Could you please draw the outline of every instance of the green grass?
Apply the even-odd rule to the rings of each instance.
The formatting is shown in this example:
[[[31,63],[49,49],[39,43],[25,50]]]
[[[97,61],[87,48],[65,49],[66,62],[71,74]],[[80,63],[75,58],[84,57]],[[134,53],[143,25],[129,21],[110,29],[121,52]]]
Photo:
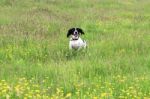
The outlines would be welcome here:
[[[150,80],[150,33],[149,35],[150,29],[150,2],[146,0],[84,0],[1,0],[0,3],[0,80],[5,80],[12,89],[9,93],[3,93],[0,87],[0,97],[5,98],[9,96],[11,98],[17,98],[22,99],[29,90],[26,91],[22,94],[17,95],[15,87],[20,78],[24,78],[28,80],[34,79],[34,83],[30,84],[37,84],[41,87],[37,90],[46,89],[50,85],[51,90],[45,93],[48,97],[59,98],[89,98],[103,98],[107,99],[126,98],[138,98],[150,97],[150,84],[148,83]],[[66,37],[67,30],[72,27],[81,27],[85,32],[85,36],[81,37],[87,41],[88,45],[88,49],[77,52],[69,52],[68,47],[68,40]],[[125,83],[119,83],[118,80],[124,79],[126,77]],[[59,87],[64,92],[57,94],[57,93]],[[73,84],[81,84],[80,88],[77,87]],[[45,84],[40,82],[46,79]],[[112,88],[106,83],[111,83]],[[114,91],[111,94],[109,88]],[[124,94],[121,90],[127,90]],[[140,92],[134,92],[137,94],[132,94],[135,90]],[[37,89],[31,86],[31,89]],[[40,98],[33,95],[34,98]],[[99,88],[94,86],[102,86]]]

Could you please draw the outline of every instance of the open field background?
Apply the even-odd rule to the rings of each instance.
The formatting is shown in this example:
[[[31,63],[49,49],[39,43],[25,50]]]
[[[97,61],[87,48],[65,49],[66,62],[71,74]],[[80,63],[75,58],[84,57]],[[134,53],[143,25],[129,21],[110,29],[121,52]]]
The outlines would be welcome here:
[[[130,99],[133,98],[144,99],[150,98],[150,0],[0,0],[0,98],[15,99],[47,99],[51,98],[58,99],[64,98],[77,99],[111,99],[126,98]],[[76,52],[72,53],[68,51],[68,40],[66,37],[67,30],[72,27],[80,27],[84,30],[86,35],[82,37],[87,40],[89,46],[86,51]]]

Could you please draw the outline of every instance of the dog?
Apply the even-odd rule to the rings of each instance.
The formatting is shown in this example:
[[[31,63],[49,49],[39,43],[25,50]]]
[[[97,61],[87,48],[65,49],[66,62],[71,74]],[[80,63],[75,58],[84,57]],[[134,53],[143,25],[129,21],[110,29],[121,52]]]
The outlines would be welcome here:
[[[81,39],[80,36],[81,35],[85,34],[81,28],[72,28],[68,30],[67,37],[68,39],[70,37],[69,45],[69,49],[72,50],[73,49],[78,50],[82,48],[84,48],[84,50],[87,46],[86,41]]]

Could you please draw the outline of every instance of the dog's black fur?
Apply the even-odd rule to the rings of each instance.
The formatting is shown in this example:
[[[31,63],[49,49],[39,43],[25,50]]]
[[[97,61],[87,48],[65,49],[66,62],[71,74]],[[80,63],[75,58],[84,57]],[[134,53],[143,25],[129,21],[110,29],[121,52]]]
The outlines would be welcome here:
[[[80,28],[72,28],[68,30],[67,37],[70,37],[68,36],[73,35],[74,31],[77,30],[78,34],[82,34],[80,35],[84,34],[83,30]]]

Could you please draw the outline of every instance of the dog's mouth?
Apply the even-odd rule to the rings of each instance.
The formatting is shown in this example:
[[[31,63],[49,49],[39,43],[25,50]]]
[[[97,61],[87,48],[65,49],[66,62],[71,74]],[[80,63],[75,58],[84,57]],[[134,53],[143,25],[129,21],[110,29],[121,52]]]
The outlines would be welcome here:
[[[73,35],[76,37],[78,37],[78,35]]]
[[[78,40],[79,36],[78,38],[78,35],[72,35],[72,39],[74,40]]]

